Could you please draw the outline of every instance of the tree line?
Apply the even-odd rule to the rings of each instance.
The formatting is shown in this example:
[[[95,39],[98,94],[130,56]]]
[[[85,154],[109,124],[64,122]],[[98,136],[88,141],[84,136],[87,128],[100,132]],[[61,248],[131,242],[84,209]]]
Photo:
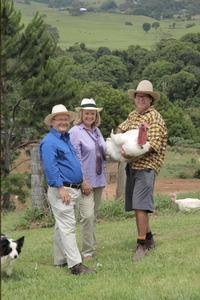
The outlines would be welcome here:
[[[169,144],[173,144],[179,141],[188,140],[191,145],[200,143],[200,33],[186,35],[179,40],[172,39],[160,41],[152,51],[136,46],[130,45],[127,50],[111,50],[106,47],[101,47],[95,50],[89,48],[83,43],[77,43],[64,51],[57,46],[58,37],[44,21],[40,15],[36,14],[32,21],[25,28],[21,21],[21,14],[15,9],[12,1],[2,0],[1,11],[2,30],[1,73],[1,171],[3,195],[4,200],[9,199],[10,191],[14,185],[19,188],[18,193],[22,198],[26,196],[20,188],[24,183],[24,176],[11,176],[13,163],[18,156],[20,149],[24,148],[34,142],[38,142],[46,132],[43,122],[44,117],[49,113],[53,105],[61,103],[65,104],[68,109],[73,109],[80,104],[80,100],[84,97],[93,97],[99,106],[103,106],[102,118],[103,120],[101,129],[105,137],[109,136],[111,130],[124,120],[133,108],[132,102],[127,95],[127,89],[135,87],[141,79],[148,79],[152,81],[155,88],[161,92],[161,99],[157,104],[157,108],[162,114],[167,124],[169,131]]]
[[[118,2],[114,0],[105,0],[101,2],[97,3],[93,1],[89,1],[87,0],[83,1],[77,0],[34,0],[37,2],[42,2],[48,4],[49,7],[66,8],[73,9],[77,9],[77,13],[80,7],[85,7],[90,11],[97,12],[102,11],[120,13],[122,12],[127,14],[148,16],[156,19],[167,18],[171,18],[175,15],[186,18],[191,18],[191,16],[200,14],[199,0],[170,0],[166,1],[154,0],[124,0],[122,3],[118,4]]]

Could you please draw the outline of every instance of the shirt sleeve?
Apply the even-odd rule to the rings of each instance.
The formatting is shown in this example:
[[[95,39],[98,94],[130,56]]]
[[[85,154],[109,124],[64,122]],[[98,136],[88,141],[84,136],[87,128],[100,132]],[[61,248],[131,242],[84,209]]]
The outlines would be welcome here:
[[[127,120],[125,121],[119,125],[118,124],[117,131],[118,132],[122,132],[122,133],[127,131],[128,129],[128,125],[129,125]]]
[[[117,132],[121,132],[123,133],[129,130],[130,130],[130,126],[132,125],[132,121],[131,119],[133,112],[131,112],[128,116],[128,118],[123,122],[119,125],[118,124],[117,131]]]
[[[161,147],[163,140],[163,136],[167,135],[165,126],[164,126],[161,124],[154,122],[149,126],[148,133],[147,132],[149,142],[151,147],[154,151],[158,153]]]
[[[40,145],[40,155],[42,162],[45,174],[49,185],[53,187],[59,187],[63,186],[63,181],[60,175],[60,173],[58,165],[56,159],[56,149],[54,145],[53,144],[45,143],[44,141],[44,143]]]

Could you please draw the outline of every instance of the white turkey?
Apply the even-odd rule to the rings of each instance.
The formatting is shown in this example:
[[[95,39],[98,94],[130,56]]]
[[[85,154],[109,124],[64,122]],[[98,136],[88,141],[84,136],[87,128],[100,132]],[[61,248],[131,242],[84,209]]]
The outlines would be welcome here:
[[[148,126],[145,124],[141,124],[138,129],[133,129],[123,133],[114,134],[112,130],[110,137],[111,138],[107,138],[106,143],[106,147],[107,155],[111,157],[113,159],[117,161],[122,161],[126,160],[122,157],[121,152],[122,148],[126,154],[130,156],[135,157],[139,156],[148,152],[150,148],[150,144],[147,140],[147,130]]]
[[[172,201],[177,204],[180,210],[183,211],[188,211],[192,209],[200,209],[200,199],[194,198],[188,198],[180,199],[176,199],[176,193],[172,193],[171,196]]]

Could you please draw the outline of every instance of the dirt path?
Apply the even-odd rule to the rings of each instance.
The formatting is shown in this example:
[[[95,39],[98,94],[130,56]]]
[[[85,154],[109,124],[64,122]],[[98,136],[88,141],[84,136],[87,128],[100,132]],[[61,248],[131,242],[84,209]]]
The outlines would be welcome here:
[[[168,195],[173,192],[181,193],[188,192],[199,192],[200,194],[200,180],[198,179],[157,179],[155,186],[155,193],[158,194],[166,194]],[[113,199],[115,196],[116,183],[110,183],[104,190],[104,191],[103,195],[104,199]]]
[[[155,193],[160,194],[168,194],[168,195],[173,192],[181,193],[188,192],[199,192],[200,195],[200,179],[157,179],[155,186]],[[112,163],[108,163],[108,172],[109,182],[110,182],[104,190],[103,195],[103,199],[108,200],[114,199],[115,197],[116,183],[115,184],[117,173],[117,169],[118,165],[119,164],[115,163],[110,162]],[[27,171],[27,168],[31,169],[30,168],[30,161],[27,161],[26,162],[27,157],[26,155],[22,153],[21,158],[21,160],[25,160],[26,164],[22,164],[15,170],[18,172],[22,172]],[[28,204],[26,203],[25,205],[20,203],[19,201],[15,201],[17,206],[19,209],[23,209]],[[30,198],[28,202],[31,202]]]
[[[190,192],[199,192],[200,194],[200,179],[173,179],[175,178],[169,179],[163,179],[158,178],[156,181],[155,186],[155,193],[158,194],[168,194],[168,195],[173,192],[179,193]],[[108,173],[110,176],[110,182],[106,188],[105,187],[103,195],[104,199],[114,199],[115,197],[116,183],[115,184],[117,173],[117,163],[109,163],[108,166]]]

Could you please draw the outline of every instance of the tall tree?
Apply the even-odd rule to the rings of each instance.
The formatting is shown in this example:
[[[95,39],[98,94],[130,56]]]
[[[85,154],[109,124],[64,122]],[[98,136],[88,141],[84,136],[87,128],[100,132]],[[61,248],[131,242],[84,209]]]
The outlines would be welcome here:
[[[151,24],[149,23],[143,23],[143,27],[142,25],[144,31],[147,33],[151,28]]]
[[[153,28],[156,30],[160,27],[160,23],[158,22],[153,22],[151,26]]]
[[[1,178],[8,181],[12,168],[12,163],[17,156],[19,149],[26,146],[39,136],[37,129],[44,127],[39,120],[48,111],[51,103],[71,98],[74,94],[75,88],[70,79],[68,82],[67,69],[67,59],[56,60],[54,57],[55,54],[56,44],[52,37],[48,32],[42,18],[37,14],[22,32],[21,17],[20,13],[15,11],[12,1],[3,0],[1,7],[2,33],[1,72],[2,70],[1,83],[1,144]],[[6,192],[3,203],[9,206],[9,193]]]

